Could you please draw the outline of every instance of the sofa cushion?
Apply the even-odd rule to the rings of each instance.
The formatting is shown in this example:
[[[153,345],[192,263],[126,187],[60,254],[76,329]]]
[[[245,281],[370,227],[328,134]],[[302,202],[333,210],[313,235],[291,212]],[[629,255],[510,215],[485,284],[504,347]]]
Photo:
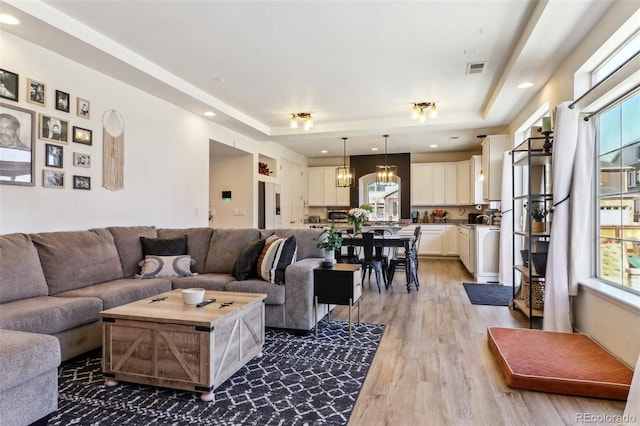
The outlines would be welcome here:
[[[189,255],[175,256],[157,256],[147,255],[144,261],[140,262],[141,270],[140,274],[136,275],[136,278],[144,279],[164,277],[184,277],[194,275],[191,271],[191,267],[194,262]]]
[[[149,255],[166,256],[171,256],[188,255],[188,250],[187,246],[188,242],[187,234],[182,236],[173,238],[154,238],[140,237],[140,241],[142,246],[142,251],[145,256]]]
[[[130,278],[125,278],[98,284],[57,294],[56,297],[73,299],[80,297],[90,297],[102,300],[104,310],[150,297],[172,290],[172,285],[170,280],[164,278],[160,278],[141,280]]]
[[[265,245],[258,260],[257,268],[259,277],[268,282],[280,284],[284,284],[284,272],[287,266],[296,261],[296,240],[294,235],[287,238],[281,238],[276,235],[273,235],[265,240]]]
[[[208,227],[201,227],[197,228],[175,229],[158,229],[158,237],[163,238],[174,238],[187,235],[188,239],[188,253],[195,262],[192,268],[192,271],[198,273],[205,273],[205,266],[210,245],[211,237],[213,233],[213,229]]]
[[[264,230],[260,231],[263,239],[275,234],[283,238],[287,238],[291,236],[295,236],[297,243],[297,252],[296,259],[300,260],[312,257],[313,258],[322,258],[324,254],[322,249],[317,247],[317,241],[316,240],[323,230],[315,228],[281,228],[283,229]]]
[[[48,295],[48,288],[37,251],[31,240],[30,236],[25,234],[8,234],[0,237],[0,303],[32,297]]]
[[[264,281],[260,279],[248,279],[250,280],[238,281],[232,281],[225,286],[225,291],[229,291],[245,293],[261,293],[266,294],[265,304],[272,305],[280,305],[285,303],[285,286]]]
[[[237,259],[232,272],[232,276],[238,280],[244,280],[257,277],[257,263],[266,241],[261,239],[248,243]]]
[[[208,273],[206,274],[201,274],[188,277],[184,277],[172,278],[172,284],[174,289],[197,288],[203,288],[207,290],[222,291],[225,289],[226,284],[236,279],[231,274],[213,273]]]
[[[45,334],[54,334],[100,320],[99,313],[104,307],[100,299],[91,297],[83,298],[63,298],[52,296],[42,296],[5,303],[0,310],[0,328],[21,331]]]
[[[0,392],[12,388],[49,371],[57,369],[60,364],[60,344],[55,337],[44,334],[29,333],[21,331],[7,330],[0,330],[0,367]]]
[[[155,226],[130,226],[128,227],[111,227],[107,228],[112,235],[118,252],[124,277],[132,277],[140,271],[139,262],[144,259],[140,237],[157,238],[157,231]]]
[[[253,228],[245,228],[243,229],[217,229],[213,230],[205,267],[205,272],[210,273],[221,273],[230,274],[238,257],[247,244],[260,238],[260,231]]]
[[[56,232],[32,234],[31,237],[38,251],[43,271],[47,281],[50,295],[102,282],[109,281],[123,277],[122,268],[112,234],[107,229],[94,229],[89,231]]]
[[[58,339],[53,336],[41,334],[0,329],[0,373],[0,392],[18,385],[58,367],[61,361],[61,354]]]

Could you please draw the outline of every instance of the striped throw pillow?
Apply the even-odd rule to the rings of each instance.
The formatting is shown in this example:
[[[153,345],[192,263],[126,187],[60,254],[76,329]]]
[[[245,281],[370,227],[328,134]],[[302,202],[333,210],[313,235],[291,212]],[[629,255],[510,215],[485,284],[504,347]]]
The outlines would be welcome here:
[[[297,245],[295,235],[285,239],[274,234],[265,240],[265,245],[258,259],[257,270],[260,277],[264,280],[273,283],[280,284],[284,284],[284,271],[287,266],[296,261]]]

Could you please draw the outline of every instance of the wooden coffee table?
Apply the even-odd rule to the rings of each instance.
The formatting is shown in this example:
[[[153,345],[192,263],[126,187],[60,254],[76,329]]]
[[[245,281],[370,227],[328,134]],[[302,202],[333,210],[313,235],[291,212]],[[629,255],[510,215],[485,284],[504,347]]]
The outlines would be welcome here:
[[[264,305],[265,294],[210,291],[205,292],[205,300],[215,298],[215,302],[202,307],[184,304],[180,289],[100,312],[103,319],[103,352],[102,369],[108,386],[116,385],[120,380],[130,382],[200,392],[202,401],[214,401],[213,390],[229,378],[253,358],[262,355],[265,334]],[[232,302],[228,307],[222,304]]]

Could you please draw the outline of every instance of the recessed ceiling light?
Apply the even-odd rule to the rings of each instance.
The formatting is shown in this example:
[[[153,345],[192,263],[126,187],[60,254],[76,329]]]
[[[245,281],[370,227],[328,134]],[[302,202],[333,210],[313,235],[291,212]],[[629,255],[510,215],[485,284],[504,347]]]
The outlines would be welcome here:
[[[207,111],[202,114],[208,117],[212,117],[216,115],[214,112],[210,111]]]
[[[436,148],[439,146],[436,144],[431,144],[430,147],[432,148]]]
[[[325,154],[329,152],[326,150],[321,150],[321,153]]]
[[[17,25],[21,22],[18,19],[10,15],[4,14],[0,14],[0,23],[1,23],[9,25]]]
[[[373,147],[372,149],[371,147],[371,151],[378,151],[378,148],[377,147]]]
[[[532,87],[534,84],[531,82],[523,82],[519,84],[518,83],[517,88],[518,88],[522,89]]]

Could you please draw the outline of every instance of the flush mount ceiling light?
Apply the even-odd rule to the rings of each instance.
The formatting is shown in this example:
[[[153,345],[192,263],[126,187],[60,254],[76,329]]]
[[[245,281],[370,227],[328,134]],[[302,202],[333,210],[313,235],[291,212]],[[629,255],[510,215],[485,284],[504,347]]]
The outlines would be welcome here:
[[[355,169],[352,167],[347,167],[346,162],[346,142],[347,138],[343,136],[343,167],[336,167],[336,187],[354,187],[355,178]]]
[[[438,108],[434,102],[423,102],[419,103],[414,103],[412,109],[412,119],[418,120],[423,124],[427,118],[434,119],[438,118]]]
[[[313,121],[311,113],[292,113],[290,119],[290,129],[294,129],[298,128],[298,121],[299,119],[304,121],[304,130],[310,130],[313,126]]]
[[[0,14],[0,23],[10,25],[17,25],[21,22],[18,19],[11,15],[5,14]]]
[[[396,183],[397,170],[396,166],[387,164],[387,139],[390,135],[382,135],[385,139],[385,144],[384,165],[376,165],[376,181],[377,185],[391,185]]]

